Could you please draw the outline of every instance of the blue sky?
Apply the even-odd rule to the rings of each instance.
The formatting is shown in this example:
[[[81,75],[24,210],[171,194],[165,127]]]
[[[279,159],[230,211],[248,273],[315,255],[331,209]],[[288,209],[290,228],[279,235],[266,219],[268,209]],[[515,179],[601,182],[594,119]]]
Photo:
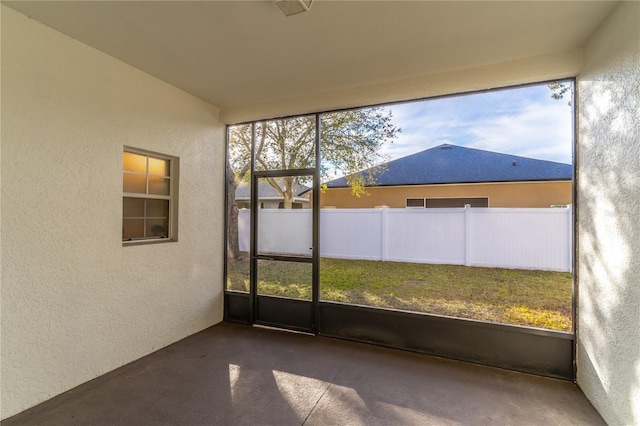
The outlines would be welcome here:
[[[392,111],[394,123],[403,130],[392,144],[385,144],[382,152],[392,160],[445,143],[570,164],[572,160],[572,120],[573,108],[568,105],[569,93],[561,100],[553,100],[547,84],[508,89],[393,105],[384,107]]]

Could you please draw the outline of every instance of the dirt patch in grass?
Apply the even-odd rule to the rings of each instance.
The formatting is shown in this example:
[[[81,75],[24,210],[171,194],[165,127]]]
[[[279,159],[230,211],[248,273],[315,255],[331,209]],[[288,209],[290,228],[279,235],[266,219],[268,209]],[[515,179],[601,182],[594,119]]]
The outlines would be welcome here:
[[[324,300],[392,308],[465,318],[567,331],[572,330],[571,305],[572,277],[570,273],[469,267],[452,265],[439,265],[322,258],[320,266],[320,298]],[[264,294],[307,299],[311,296],[311,269],[309,264],[287,262],[259,261],[259,293]],[[241,261],[230,262],[226,288],[233,290],[247,291],[249,280],[249,264],[246,257]]]

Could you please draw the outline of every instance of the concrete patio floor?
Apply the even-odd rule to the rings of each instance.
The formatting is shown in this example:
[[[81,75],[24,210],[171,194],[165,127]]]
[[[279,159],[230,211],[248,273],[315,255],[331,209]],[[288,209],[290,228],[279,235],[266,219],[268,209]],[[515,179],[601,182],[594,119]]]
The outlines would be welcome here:
[[[567,382],[363,344],[228,323],[221,323],[98,378],[2,422],[2,426],[31,425],[373,425],[448,425],[459,424],[482,425],[603,425],[603,421],[576,385]]]

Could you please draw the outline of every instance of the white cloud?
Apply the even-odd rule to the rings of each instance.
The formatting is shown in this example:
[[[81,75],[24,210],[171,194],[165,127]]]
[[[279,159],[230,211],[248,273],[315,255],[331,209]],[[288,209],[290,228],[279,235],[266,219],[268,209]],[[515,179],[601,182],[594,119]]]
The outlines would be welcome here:
[[[537,103],[533,103],[528,105],[516,114],[497,116],[491,119],[478,122],[470,131],[473,141],[468,145],[476,148],[565,163],[571,163],[572,151],[572,129],[571,110],[565,103],[559,103],[552,105]]]
[[[386,145],[383,149],[383,153],[395,159],[445,143],[453,144],[534,158],[567,163],[571,163],[572,149],[572,109],[563,101],[552,100],[546,86],[538,86],[448,98],[431,100],[391,106],[395,123],[403,129],[395,143]]]

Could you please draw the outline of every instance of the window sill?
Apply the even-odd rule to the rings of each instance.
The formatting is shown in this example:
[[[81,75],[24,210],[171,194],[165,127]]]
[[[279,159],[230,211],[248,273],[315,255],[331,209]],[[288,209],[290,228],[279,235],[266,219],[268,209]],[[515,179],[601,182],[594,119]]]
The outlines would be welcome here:
[[[163,238],[159,239],[141,240],[122,241],[122,247],[136,246],[145,245],[160,244],[176,242],[178,241],[177,239],[169,238]]]

